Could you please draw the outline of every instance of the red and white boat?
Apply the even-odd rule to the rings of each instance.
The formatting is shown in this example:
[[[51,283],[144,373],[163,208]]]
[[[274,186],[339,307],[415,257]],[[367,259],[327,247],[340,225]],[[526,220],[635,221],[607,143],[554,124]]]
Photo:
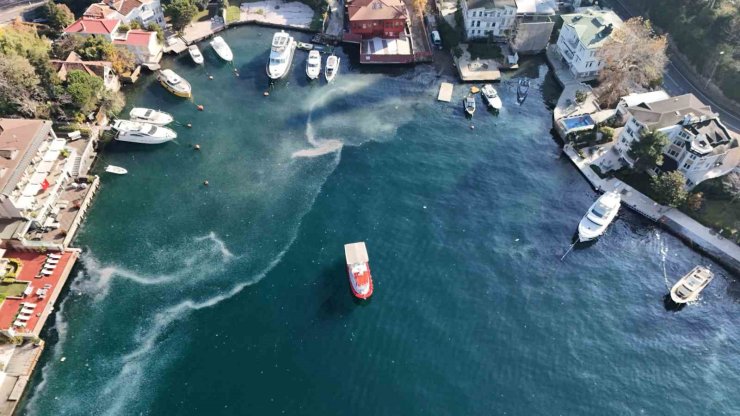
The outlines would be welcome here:
[[[362,299],[367,299],[373,294],[373,286],[369,263],[369,259],[364,241],[356,243],[346,244],[344,245],[348,275],[351,289],[355,297]]]

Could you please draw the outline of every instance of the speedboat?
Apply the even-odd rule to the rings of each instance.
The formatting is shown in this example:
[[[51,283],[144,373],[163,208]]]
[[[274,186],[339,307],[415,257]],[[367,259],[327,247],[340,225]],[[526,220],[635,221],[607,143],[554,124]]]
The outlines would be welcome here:
[[[221,36],[215,36],[210,44],[218,56],[225,61],[230,62],[233,60],[233,53],[228,45]]]
[[[697,266],[681,278],[672,288],[670,292],[670,296],[673,301],[678,304],[681,304],[696,300],[701,292],[710,282],[714,276],[710,270],[702,266]]]
[[[621,198],[619,193],[615,191],[609,191],[600,196],[592,205],[580,222],[578,228],[578,236],[580,242],[585,242],[593,240],[604,234],[606,229],[616,216],[621,204]]]
[[[476,109],[475,99],[474,96],[469,95],[463,100],[465,112],[470,116],[472,117]]]
[[[297,42],[297,48],[300,49],[308,51],[312,50],[314,47],[314,45],[310,43],[301,42]]]
[[[116,120],[112,127],[119,132],[115,139],[122,141],[146,144],[160,144],[174,139],[178,136],[174,131],[168,128],[145,123],[126,120]]]
[[[306,73],[309,79],[313,80],[319,78],[321,71],[321,57],[320,52],[313,50],[309,52],[309,53],[306,65]]]
[[[274,34],[272,42],[270,55],[266,70],[268,77],[273,80],[277,80],[283,78],[288,72],[291,65],[296,46],[296,41],[284,31],[281,31]]]
[[[200,50],[197,45],[193,44],[188,47],[188,51],[191,57],[194,62],[195,63],[200,65],[204,63],[204,59],[202,54]]]
[[[108,165],[107,167],[106,165],[105,171],[111,173],[119,175],[124,175],[128,173],[128,172],[125,168],[117,166],[112,165]]]
[[[165,112],[155,110],[146,108],[141,108],[137,107],[132,109],[129,114],[131,121],[143,122],[155,125],[162,126],[169,124],[173,121],[173,117],[169,114]]]
[[[161,84],[169,91],[175,95],[186,98],[191,97],[191,85],[185,80],[170,69],[164,69],[158,72],[157,77]]]
[[[325,77],[327,82],[331,82],[335,77],[339,69],[340,58],[332,54],[327,58],[325,70]]]
[[[481,93],[484,99],[488,104],[488,106],[496,110],[500,110],[502,107],[502,102],[495,88],[490,84],[485,84],[481,89]]]
[[[369,266],[369,258],[367,252],[366,247],[364,242],[358,242],[344,245],[348,276],[350,283],[350,287],[354,296],[360,299],[367,299],[373,294],[373,284]]]
[[[517,100],[520,104],[523,103],[527,96],[529,88],[529,80],[525,78],[520,78],[518,82],[517,93]]]

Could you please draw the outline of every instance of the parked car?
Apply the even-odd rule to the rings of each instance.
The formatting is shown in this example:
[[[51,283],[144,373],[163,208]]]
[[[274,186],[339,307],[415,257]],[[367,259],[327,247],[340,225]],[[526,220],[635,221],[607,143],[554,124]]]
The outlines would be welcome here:
[[[442,49],[442,43],[440,35],[438,31],[435,30],[431,32],[431,39],[432,43],[436,48],[441,49]]]

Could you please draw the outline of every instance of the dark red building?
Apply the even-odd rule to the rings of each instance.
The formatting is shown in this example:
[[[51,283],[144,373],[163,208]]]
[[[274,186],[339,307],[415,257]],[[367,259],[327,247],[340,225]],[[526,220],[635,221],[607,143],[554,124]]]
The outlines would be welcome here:
[[[408,15],[405,5],[402,0],[353,0],[347,3],[347,10],[349,18],[349,30],[351,34],[358,35],[364,39],[376,37],[387,38],[398,38],[404,30]]]

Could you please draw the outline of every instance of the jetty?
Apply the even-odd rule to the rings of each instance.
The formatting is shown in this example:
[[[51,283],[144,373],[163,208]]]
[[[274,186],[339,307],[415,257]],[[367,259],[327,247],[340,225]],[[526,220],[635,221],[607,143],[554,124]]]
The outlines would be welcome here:
[[[453,84],[447,82],[443,82],[440,86],[439,92],[437,97],[438,101],[449,102],[451,102],[453,91]]]

